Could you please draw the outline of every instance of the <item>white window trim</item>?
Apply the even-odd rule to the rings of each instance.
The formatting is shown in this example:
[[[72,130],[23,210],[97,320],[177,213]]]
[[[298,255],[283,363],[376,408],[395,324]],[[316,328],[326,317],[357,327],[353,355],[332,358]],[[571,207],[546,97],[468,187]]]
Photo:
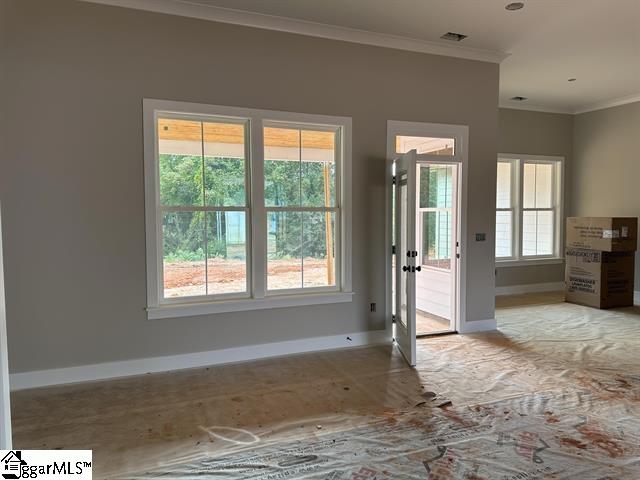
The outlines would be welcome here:
[[[144,158],[145,166],[145,204],[147,283],[147,314],[149,319],[166,318],[306,305],[348,302],[352,300],[352,276],[351,175],[352,171],[351,118],[344,117],[264,110],[150,99],[143,99]],[[248,119],[248,139],[247,148],[249,152],[248,176],[250,180],[247,209],[250,213],[251,222],[247,231],[251,239],[247,260],[248,264],[247,273],[251,286],[248,294],[217,295],[215,300],[210,297],[197,297],[161,300],[162,260],[160,256],[160,248],[162,223],[158,221],[159,191],[159,172],[157,142],[157,114],[181,114]],[[264,182],[263,178],[264,155],[262,126],[267,123],[304,125],[323,128],[338,127],[340,131],[340,159],[336,173],[338,189],[335,208],[341,212],[336,235],[336,286],[287,290],[267,291],[266,280],[266,209],[264,205]]]
[[[496,267],[511,267],[531,265],[540,265],[559,264],[565,261],[562,250],[563,240],[564,196],[564,180],[565,158],[560,156],[550,156],[523,154],[501,153],[498,157],[498,162],[505,161],[511,162],[511,207],[513,211],[512,224],[512,257],[496,257]],[[524,209],[522,207],[523,196],[522,179],[524,163],[535,163],[552,164],[556,167],[554,171],[554,194],[553,202],[555,206],[551,209],[541,209],[541,210],[554,210],[554,253],[550,255],[544,255],[526,256],[522,255],[522,221]],[[496,211],[511,209],[505,208],[496,208]]]

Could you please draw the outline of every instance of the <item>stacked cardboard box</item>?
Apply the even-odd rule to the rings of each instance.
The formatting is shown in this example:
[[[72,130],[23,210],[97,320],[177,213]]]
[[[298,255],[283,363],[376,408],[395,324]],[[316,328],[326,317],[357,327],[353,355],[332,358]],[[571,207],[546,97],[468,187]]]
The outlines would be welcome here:
[[[635,251],[637,247],[637,218],[605,217],[568,217],[567,221],[566,238],[566,271],[565,275],[566,301],[599,308],[625,307],[633,305]]]

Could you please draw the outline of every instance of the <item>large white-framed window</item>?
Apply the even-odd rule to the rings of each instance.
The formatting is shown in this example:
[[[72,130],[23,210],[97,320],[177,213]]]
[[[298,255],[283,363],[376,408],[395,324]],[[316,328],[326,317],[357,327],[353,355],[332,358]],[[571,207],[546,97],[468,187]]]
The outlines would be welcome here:
[[[564,159],[560,157],[526,155],[500,154],[497,163],[496,218],[496,261],[505,265],[524,264],[531,262],[541,262],[561,260],[563,201],[563,179]]]
[[[144,99],[145,197],[147,248],[147,308],[149,319],[233,311],[351,301],[351,255],[350,188],[351,122],[349,118]]]

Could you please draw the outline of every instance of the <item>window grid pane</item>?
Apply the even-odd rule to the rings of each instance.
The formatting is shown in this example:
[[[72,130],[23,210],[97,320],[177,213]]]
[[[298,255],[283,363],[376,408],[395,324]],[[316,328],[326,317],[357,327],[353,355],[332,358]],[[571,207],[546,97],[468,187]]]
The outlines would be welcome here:
[[[513,257],[513,210],[501,210],[496,212],[496,258],[508,258]]]
[[[548,256],[554,254],[554,219],[553,210],[525,210],[523,214],[522,239],[522,256]]]
[[[265,206],[301,206],[301,131],[297,129],[286,128],[264,127],[264,170]]]
[[[204,227],[203,222],[204,212],[166,212],[163,216],[163,292],[165,298],[206,295],[206,276],[204,242]]]
[[[246,206],[245,128],[243,124],[238,124],[203,122],[203,156],[205,204],[211,206]]]
[[[160,191],[160,201],[163,206],[203,206],[203,184],[202,180],[203,162],[202,139],[202,122],[163,118],[159,118],[158,123],[158,140]]]
[[[553,166],[549,164],[536,164],[536,208],[551,208],[553,201]]]
[[[496,208],[510,208],[512,204],[511,194],[512,190],[512,166],[510,162],[498,162],[497,171],[497,185]]]
[[[302,212],[288,211],[269,211],[267,215],[267,290],[302,288],[303,283],[302,274],[303,270],[302,247]]]
[[[335,132],[327,131],[317,131],[301,130],[301,150],[300,154],[301,166],[301,193],[302,205],[316,207],[329,207],[335,205]]]
[[[523,167],[523,208],[552,208],[553,198],[553,165],[549,164],[533,163],[525,163]]]
[[[206,230],[207,260],[207,294],[212,295],[230,293],[244,293],[247,289],[247,256],[246,213],[242,211],[207,211],[206,216],[207,221]]]
[[[303,288],[335,286],[335,214],[331,212],[303,212]]]

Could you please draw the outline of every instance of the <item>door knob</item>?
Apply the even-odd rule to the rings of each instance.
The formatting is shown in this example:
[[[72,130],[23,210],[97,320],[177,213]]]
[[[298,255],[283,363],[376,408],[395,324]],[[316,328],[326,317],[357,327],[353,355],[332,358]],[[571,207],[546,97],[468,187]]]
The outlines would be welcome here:
[[[415,270],[419,272],[421,271],[421,266],[417,266],[416,268],[415,266]]]
[[[403,266],[402,269],[403,272],[406,272],[410,270],[410,267],[406,266]]]

